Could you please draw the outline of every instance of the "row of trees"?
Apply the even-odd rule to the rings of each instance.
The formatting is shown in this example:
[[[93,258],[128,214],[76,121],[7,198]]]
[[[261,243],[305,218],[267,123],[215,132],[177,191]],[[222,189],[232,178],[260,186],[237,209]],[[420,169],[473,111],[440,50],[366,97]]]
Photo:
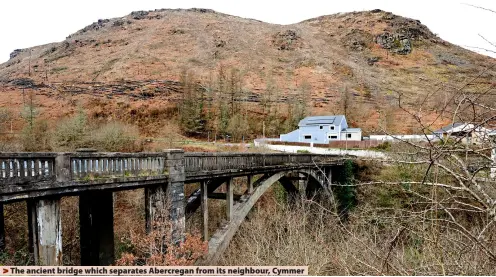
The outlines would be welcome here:
[[[237,69],[227,69],[221,66],[217,72],[210,74],[207,80],[201,80],[196,76],[187,71],[183,72],[181,77],[182,91],[181,98],[178,104],[178,114],[180,127],[184,133],[191,136],[202,137],[223,138],[228,136],[238,141],[256,134],[271,136],[292,130],[297,127],[298,122],[308,114],[308,100],[312,90],[307,83],[288,93],[287,100],[283,99],[281,90],[276,82],[270,77],[266,77],[266,87],[264,93],[259,95],[254,94],[244,88],[243,79],[243,72]]]
[[[50,128],[48,121],[42,118],[39,106],[35,99],[35,92],[29,91],[24,99],[24,104],[22,109],[17,116],[12,110],[5,108],[0,108],[0,139],[5,142],[10,140],[10,143],[0,143],[0,151],[73,151],[78,148],[83,148],[88,147],[98,149],[102,151],[117,151],[132,152],[142,150],[142,144],[139,138],[139,131],[136,127],[116,121],[101,123],[93,121],[87,117],[86,113],[80,106],[73,116],[59,120],[57,124]],[[23,127],[18,134],[12,132],[12,128],[8,129],[16,119],[23,122]]]

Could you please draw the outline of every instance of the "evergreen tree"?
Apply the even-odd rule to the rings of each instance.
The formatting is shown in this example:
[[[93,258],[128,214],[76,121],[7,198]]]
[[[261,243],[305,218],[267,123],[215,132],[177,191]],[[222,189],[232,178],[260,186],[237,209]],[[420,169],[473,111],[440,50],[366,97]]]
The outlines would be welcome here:
[[[356,194],[356,188],[353,186],[355,182],[354,177],[353,166],[353,162],[350,160],[346,160],[344,163],[343,169],[338,179],[340,185],[335,189],[335,193],[338,203],[338,211],[340,216],[342,220],[347,220],[349,211],[355,207],[357,203]]]
[[[204,134],[206,129],[206,119],[204,109],[205,89],[196,84],[193,78],[186,70],[181,76],[182,94],[181,102],[179,105],[179,117],[180,125],[184,133],[191,136],[199,136]]]

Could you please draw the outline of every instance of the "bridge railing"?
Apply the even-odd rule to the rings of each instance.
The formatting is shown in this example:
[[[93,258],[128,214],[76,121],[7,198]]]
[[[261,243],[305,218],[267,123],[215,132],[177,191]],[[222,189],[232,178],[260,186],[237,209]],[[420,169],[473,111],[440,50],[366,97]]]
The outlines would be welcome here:
[[[56,177],[54,169],[56,153],[0,153],[0,179],[1,183],[12,184],[17,183],[36,182],[48,180],[52,180]]]
[[[152,153],[108,153],[86,152],[78,152],[74,153],[0,153],[0,182],[8,184],[20,184],[30,182],[56,180],[56,168],[63,167],[67,168],[69,172],[66,180],[85,181],[90,181],[107,178],[115,178],[161,176],[168,175],[166,164],[167,156],[164,152]],[[241,169],[253,169],[271,166],[295,165],[317,163],[333,157],[311,154],[271,153],[184,153],[184,166],[186,174],[192,174],[196,172],[236,170]],[[61,165],[60,157],[62,156],[65,164]]]
[[[167,175],[165,168],[165,157],[164,153],[73,153],[70,158],[72,179],[77,180],[90,180],[100,178],[135,177],[152,176]]]
[[[241,169],[256,168],[270,166],[287,165],[310,164],[315,162],[317,163],[330,158],[321,155],[309,154],[268,153],[260,154],[262,153],[185,153],[185,172],[213,171],[217,170],[217,171],[233,169]]]

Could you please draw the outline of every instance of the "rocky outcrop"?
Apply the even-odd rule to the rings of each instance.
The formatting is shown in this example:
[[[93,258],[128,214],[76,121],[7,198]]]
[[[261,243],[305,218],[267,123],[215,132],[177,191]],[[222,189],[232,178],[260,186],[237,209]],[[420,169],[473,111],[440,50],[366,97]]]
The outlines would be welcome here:
[[[35,83],[32,79],[28,78],[18,78],[16,79],[10,80],[10,84],[21,87],[35,87],[36,85]]]
[[[429,41],[435,43],[437,42],[437,37],[424,25],[418,20],[410,19],[394,15],[394,14],[386,12],[381,18],[387,22],[389,31],[383,33],[377,36],[376,37],[375,41],[385,49],[389,49],[391,52],[404,55],[411,53],[413,42]]]
[[[10,53],[10,59],[12,59],[16,57],[23,52],[27,50],[25,49],[15,49],[14,51]]]
[[[407,36],[400,34],[393,34],[386,32],[376,37],[376,41],[382,48],[387,49],[391,52],[399,54],[404,55],[411,53],[412,49],[412,44],[410,40]]]
[[[348,48],[354,51],[362,51],[367,48],[368,48],[371,43],[373,43],[373,37],[371,34],[359,29],[353,29],[347,34],[346,34],[342,40],[342,43]]]
[[[114,27],[120,27],[126,25],[124,24],[129,24],[133,23],[129,20],[118,19],[116,20],[112,23],[113,28]]]
[[[381,59],[378,57],[370,57],[368,58],[367,59],[367,64],[371,66],[372,66]]]
[[[134,11],[130,13],[131,17],[135,20],[140,20],[144,19],[148,16],[149,12],[147,11]]]
[[[274,34],[272,40],[272,44],[277,47],[278,50],[295,50],[295,49],[300,47],[301,45],[301,38],[297,33],[295,30],[287,30],[283,32],[278,32]]]
[[[79,32],[83,33],[94,30],[96,31],[106,26],[106,22],[107,23],[111,21],[108,19],[100,19],[96,22],[92,23],[92,24],[87,26],[81,30]]]

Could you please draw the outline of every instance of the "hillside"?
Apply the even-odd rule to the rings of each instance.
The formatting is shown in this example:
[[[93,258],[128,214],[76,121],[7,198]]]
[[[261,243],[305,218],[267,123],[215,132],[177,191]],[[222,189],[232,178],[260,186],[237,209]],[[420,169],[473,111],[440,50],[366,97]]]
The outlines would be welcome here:
[[[322,16],[291,25],[276,25],[219,13],[206,9],[164,10],[133,12],[125,17],[100,20],[68,36],[64,41],[14,51],[9,61],[0,65],[0,94],[0,107],[21,107],[23,87],[35,89],[44,117],[53,119],[73,113],[78,105],[85,107],[91,115],[129,120],[129,113],[142,113],[145,118],[151,110],[158,110],[156,120],[170,119],[170,110],[164,110],[180,98],[180,76],[186,69],[205,84],[220,69],[238,69],[242,77],[242,90],[246,94],[250,112],[260,114],[257,104],[269,88],[276,93],[274,102],[282,103],[305,86],[311,114],[343,113],[343,102],[349,102],[348,113],[353,125],[361,127],[367,132],[377,131],[381,118],[394,118],[387,123],[391,131],[410,133],[417,130],[414,120],[397,107],[397,95],[401,94],[404,102],[413,107],[427,95],[431,96],[423,107],[426,118],[437,116],[435,108],[446,96],[467,83],[472,83],[465,89],[482,90],[493,89],[496,83],[496,60],[467,50],[440,39],[419,21],[398,16],[379,10]],[[163,126],[152,118],[135,123],[148,130]],[[443,125],[449,118],[441,118],[433,126]]]

